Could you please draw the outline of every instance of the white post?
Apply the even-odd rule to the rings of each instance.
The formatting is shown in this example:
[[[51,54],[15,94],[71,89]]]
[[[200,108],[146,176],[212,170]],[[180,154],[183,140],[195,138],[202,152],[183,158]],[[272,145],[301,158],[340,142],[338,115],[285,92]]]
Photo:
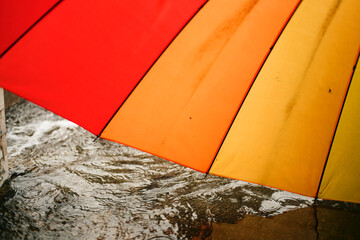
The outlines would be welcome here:
[[[7,152],[6,136],[5,119],[5,110],[4,95],[4,91],[1,87],[0,90],[0,187],[8,177],[9,175],[8,167]]]

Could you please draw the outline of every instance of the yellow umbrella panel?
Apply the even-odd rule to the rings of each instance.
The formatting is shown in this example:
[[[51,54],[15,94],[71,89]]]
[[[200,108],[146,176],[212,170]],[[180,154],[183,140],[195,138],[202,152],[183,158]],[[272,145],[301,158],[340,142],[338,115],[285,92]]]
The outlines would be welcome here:
[[[321,186],[318,197],[333,200],[339,200],[360,203],[360,150],[360,70],[359,61],[358,63],[349,90],[337,129],[326,167],[324,176],[322,180]]]
[[[357,12],[360,8],[360,1],[356,0],[339,1],[335,0],[305,0],[300,5],[278,41],[262,69],[237,116],[222,146],[210,171],[213,174],[254,182],[310,196],[315,196],[317,191],[339,116],[358,52],[360,41],[360,16]],[[350,200],[340,196],[340,200]],[[338,175],[337,171],[331,175]],[[358,188],[351,190],[358,192]],[[337,168],[342,164],[338,163]]]

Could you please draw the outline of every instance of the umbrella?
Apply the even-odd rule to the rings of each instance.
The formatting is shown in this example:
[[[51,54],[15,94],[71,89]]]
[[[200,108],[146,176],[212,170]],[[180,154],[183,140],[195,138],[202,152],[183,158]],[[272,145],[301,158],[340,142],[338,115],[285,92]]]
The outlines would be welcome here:
[[[356,66],[360,44],[360,2],[356,0],[236,0],[128,1],[110,0],[106,1],[82,0],[49,1],[37,0],[23,5],[16,1],[0,0],[0,34],[6,37],[0,43],[0,86],[76,123],[99,137],[130,146],[202,172],[256,183],[309,196],[341,201],[360,202],[359,99],[360,70]]]

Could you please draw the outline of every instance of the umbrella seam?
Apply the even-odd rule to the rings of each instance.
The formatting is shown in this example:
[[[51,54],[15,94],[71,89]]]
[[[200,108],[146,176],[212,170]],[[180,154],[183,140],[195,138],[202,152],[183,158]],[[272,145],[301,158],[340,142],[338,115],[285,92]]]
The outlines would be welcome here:
[[[280,32],[275,39],[273,43],[270,47],[268,52],[265,58],[262,63],[253,79],[253,80],[246,93],[243,99],[243,100],[238,108],[236,113],[222,140],[221,144],[220,144],[216,153],[211,163],[206,172],[206,176],[210,171],[215,161],[216,157],[217,157],[222,146],[235,120],[239,113],[239,112],[249,93],[260,72],[268,58],[277,42],[282,34],[284,30],[299,7],[303,1],[304,0],[300,0],[299,2],[287,20],[285,25],[282,28]]]
[[[360,54],[360,47],[354,64],[352,68],[352,73],[350,77],[348,85],[343,101],[339,114],[336,125],[331,142],[326,159],[324,164],[323,169],[319,182],[315,197],[318,198],[318,196],[322,182],[326,168],[329,158],[332,148],[336,134],[339,124],[343,110],[348,94],[354,75],[356,69],[359,62]]]
[[[64,0],[60,0],[57,2],[48,10],[35,22],[22,34],[5,50],[4,51],[4,52],[0,54],[0,59],[13,47],[31,30],[32,29],[43,19],[53,10]]]
[[[107,122],[100,132],[94,140],[95,141],[99,138],[101,138],[101,136],[104,131],[112,120],[114,118],[121,108],[137,87],[156,63],[161,57],[168,48],[178,36],[186,27],[191,21],[199,12],[209,1],[210,0],[206,0],[198,9],[192,16],[184,25],[172,39],[169,43],[147,70],[140,79],[127,96],[117,109],[112,116]]]

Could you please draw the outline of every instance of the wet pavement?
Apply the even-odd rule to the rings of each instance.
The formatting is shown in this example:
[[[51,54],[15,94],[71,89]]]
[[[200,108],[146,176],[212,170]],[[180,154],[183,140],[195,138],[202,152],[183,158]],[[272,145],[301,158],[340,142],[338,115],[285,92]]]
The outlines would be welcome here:
[[[176,164],[122,145],[99,139],[94,142],[94,136],[78,126],[24,100],[7,111],[7,131],[10,173],[11,177],[0,190],[0,239],[317,239],[359,239],[360,215],[357,207],[350,209],[333,203],[318,207],[316,217],[312,206],[313,199],[282,191],[244,182],[203,174]],[[314,229],[318,223],[317,233]]]

